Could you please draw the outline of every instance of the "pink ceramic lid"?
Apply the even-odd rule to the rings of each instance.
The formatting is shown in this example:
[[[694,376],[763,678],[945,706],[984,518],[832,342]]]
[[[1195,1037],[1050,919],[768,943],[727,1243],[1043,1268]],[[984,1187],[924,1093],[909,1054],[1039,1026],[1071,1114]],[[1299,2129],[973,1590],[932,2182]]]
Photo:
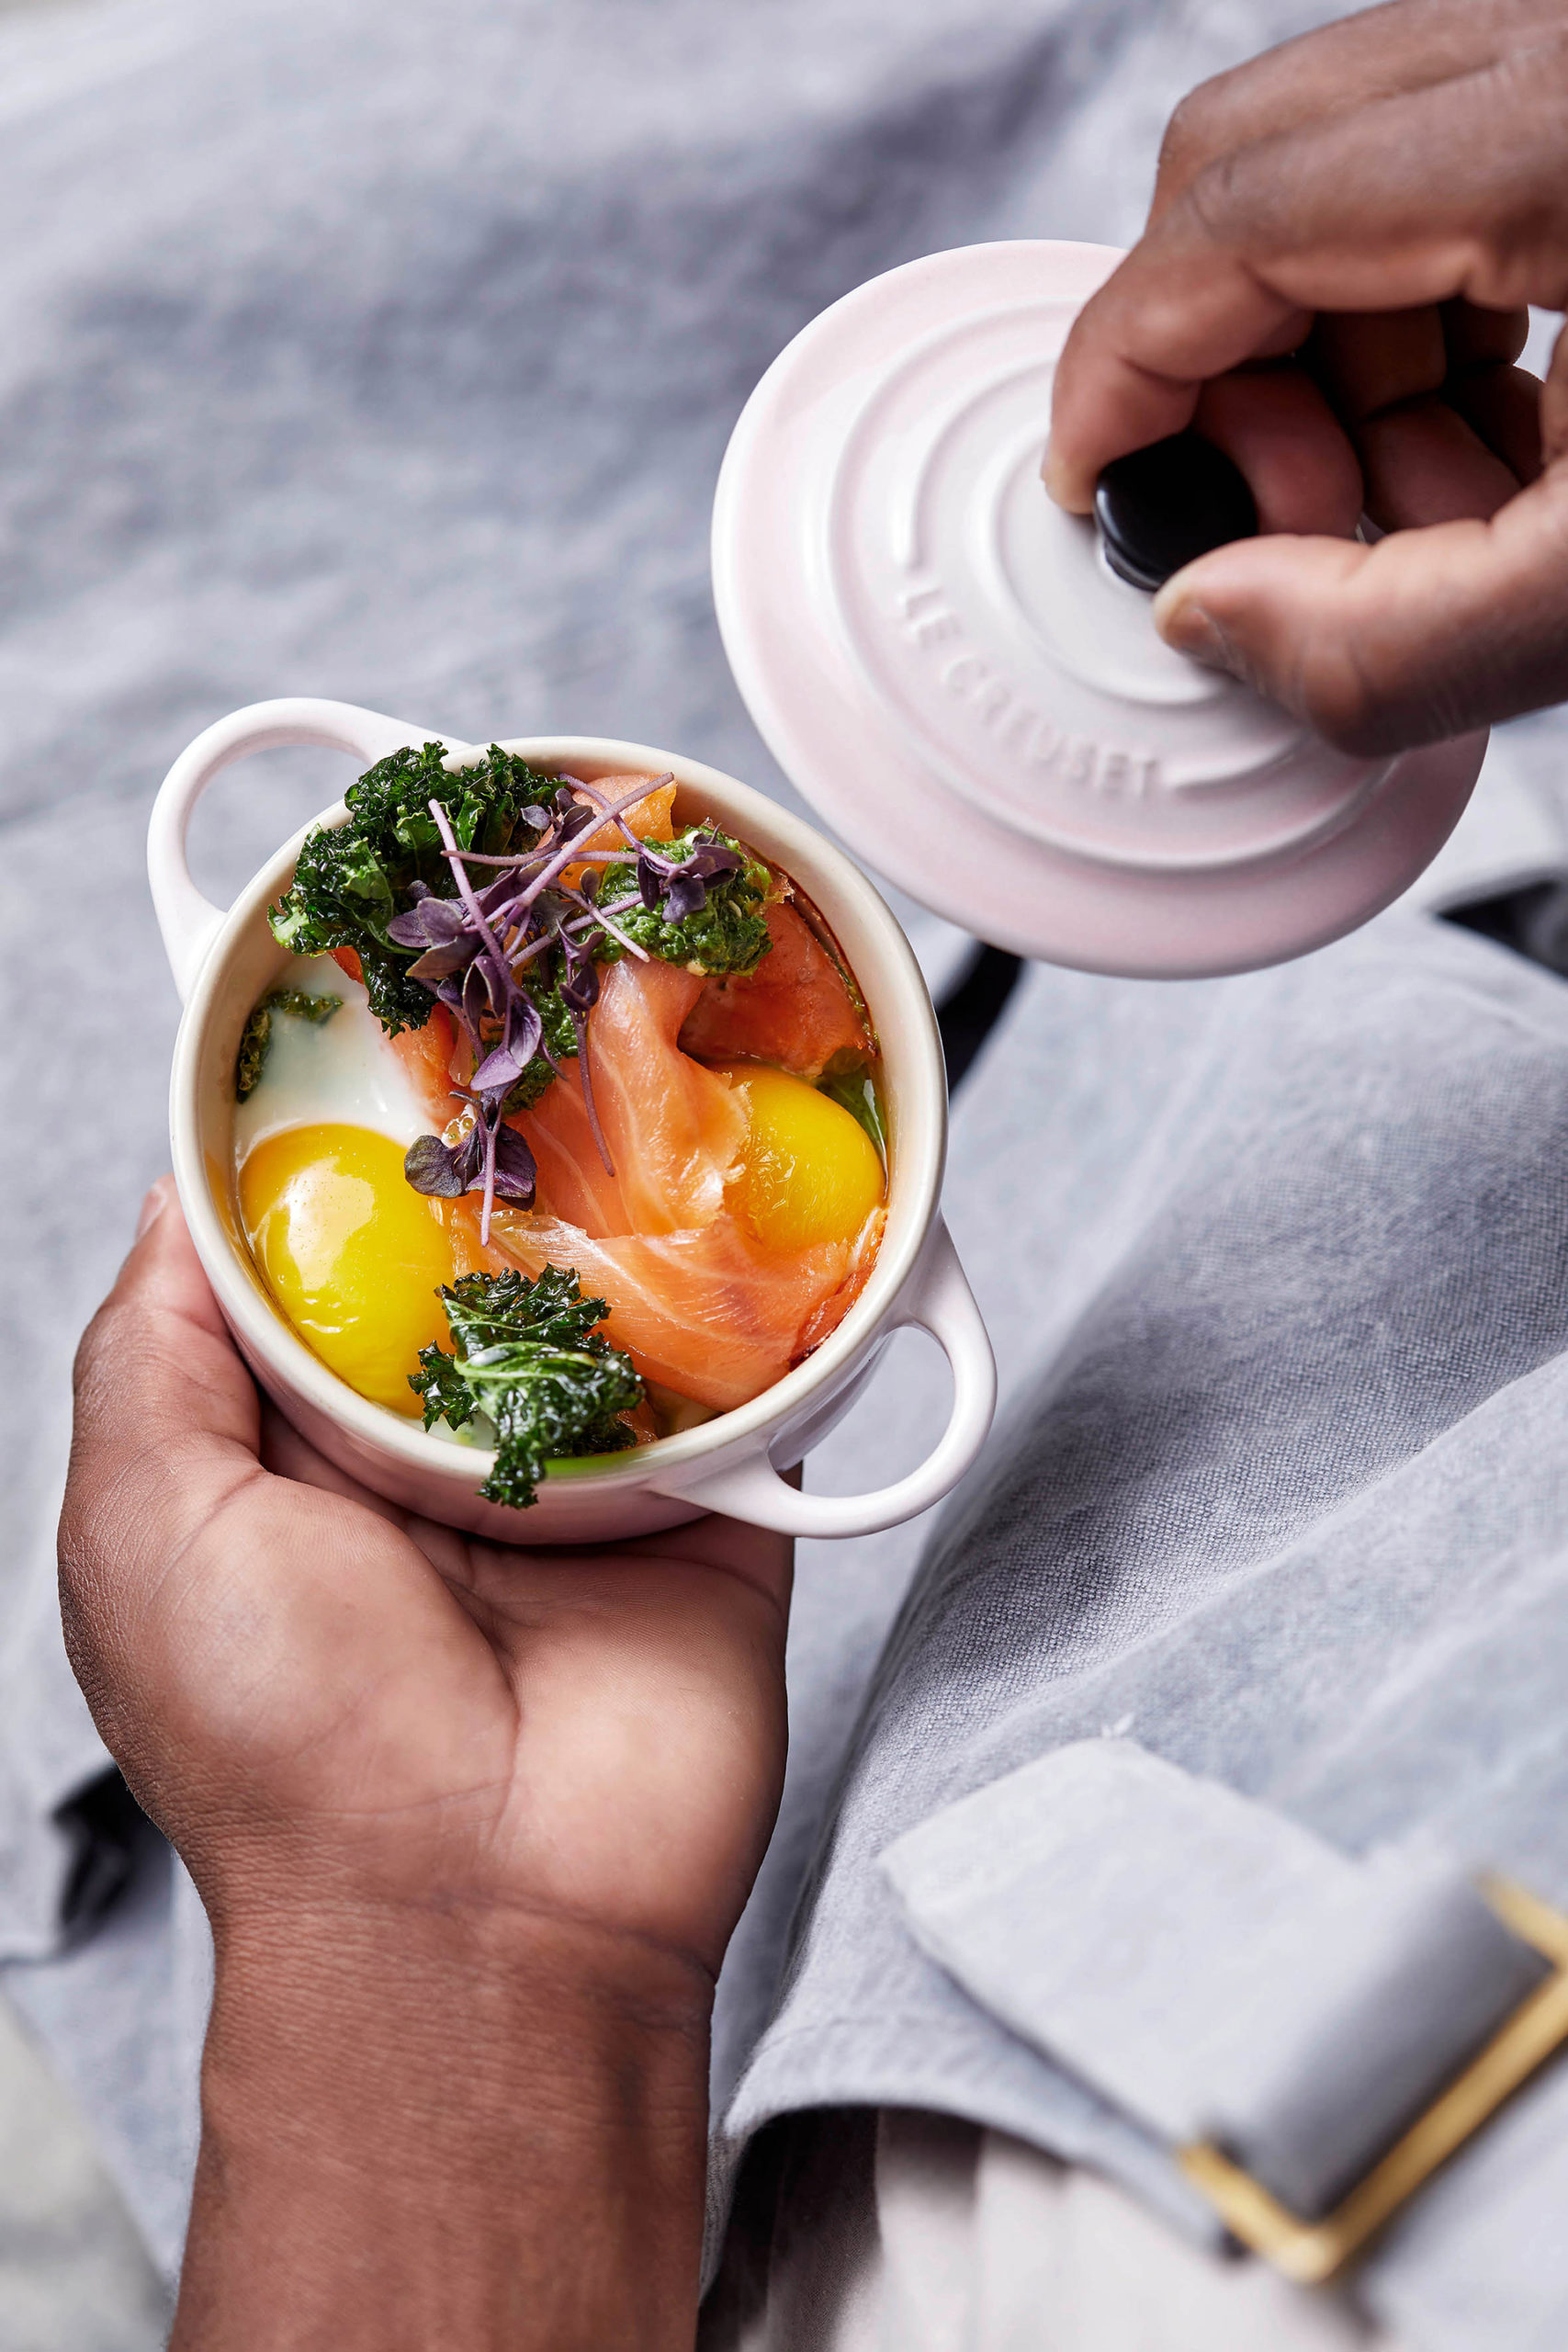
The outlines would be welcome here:
[[[739,688],[769,747],[807,799],[858,854],[917,899],[980,935],[1029,956],[1103,971],[1175,978],[1243,969],[1292,956],[1353,928],[1397,897],[1432,858],[1458,819],[1480,766],[1484,735],[1375,763],[1336,752],[1270,703],[1165,647],[1153,629],[1149,597],[1111,572],[1092,522],[1064,514],[1040,483],[1055,365],[1076,311],[1119,258],[1110,247],[1021,241],[936,254],[872,280],[820,315],[786,347],[756,389],[737,426],[720,476],[714,521],[714,582],[720,628]]]

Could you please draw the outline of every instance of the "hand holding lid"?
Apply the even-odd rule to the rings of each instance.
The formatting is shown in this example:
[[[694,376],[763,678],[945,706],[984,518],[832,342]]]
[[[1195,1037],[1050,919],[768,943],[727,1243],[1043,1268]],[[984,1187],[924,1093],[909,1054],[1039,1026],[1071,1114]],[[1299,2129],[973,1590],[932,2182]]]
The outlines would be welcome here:
[[[1149,450],[1108,470],[1100,507],[1110,532],[1052,503],[1040,481],[1055,362],[1078,309],[1119,258],[1109,248],[1020,241],[932,255],[870,282],[821,315],[780,356],[746,406],[721,472],[714,527],[715,603],[737,680],[765,740],[806,797],[868,862],[941,913],[1015,951],[1093,969],[1156,977],[1237,970],[1294,956],[1353,928],[1400,893],[1434,854],[1459,815],[1481,762],[1482,737],[1379,762],[1335,751],[1280,707],[1161,641],[1146,589],[1193,532],[1232,537],[1253,517],[1217,449]]]
[[[1557,12],[1393,0],[1305,32],[1190,92],[1168,126],[1147,220],[1136,244],[1076,321],[1055,382],[1049,469],[1052,492],[1070,512],[1089,514],[1106,465],[1191,424],[1243,458],[1267,535],[1191,564],[1156,599],[1156,622],[1167,641],[1260,684],[1341,749],[1381,757],[1568,699],[1568,546],[1562,525],[1568,481],[1568,334],[1560,331],[1544,369],[1525,356],[1533,338],[1529,305],[1561,312],[1568,261],[1568,217],[1561,204],[1568,55]],[[1355,532],[1363,513],[1382,536]]]

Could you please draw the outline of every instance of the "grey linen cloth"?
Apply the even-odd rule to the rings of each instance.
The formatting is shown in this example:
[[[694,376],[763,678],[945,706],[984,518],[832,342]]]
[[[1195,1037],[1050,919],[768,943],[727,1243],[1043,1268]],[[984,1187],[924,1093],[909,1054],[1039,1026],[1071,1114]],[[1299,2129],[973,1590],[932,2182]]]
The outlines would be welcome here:
[[[726,2127],[731,2155],[769,2118],[815,2106],[923,2107],[964,2116],[1111,2172],[1195,2231],[1208,2223],[1157,2140],[1000,2022],[920,1948],[881,1862],[897,1840],[963,1798],[1072,1743],[1111,1733],[1272,1808],[1349,1857],[1398,1847],[1506,1871],[1562,1907],[1567,1893],[1568,1471],[1560,1432],[1568,1390],[1568,993],[1554,978],[1428,916],[1400,912],[1306,963],[1241,980],[1161,991],[1038,974],[987,1057],[1032,1112],[1042,1169],[1083,1171],[1085,1125],[1113,1118],[1118,1149],[1095,1154],[1098,1187],[1062,1219],[1056,1295],[1078,1309],[969,1490],[946,1515],[878,1667],[774,2015],[742,2079]],[[1550,2071],[1410,2211],[1366,2267],[1367,2306],[1413,2347],[1540,2346],[1561,2341],[1568,2302],[1563,2233],[1546,2224],[1568,2191],[1568,2079]],[[1049,1912],[1021,1904],[1010,1923],[1017,1956],[1051,1932]]]
[[[705,0],[425,0],[391,11],[361,0],[122,0],[0,20],[0,804],[8,828],[6,1090],[15,1152],[7,1200],[6,1579],[0,1621],[0,1944],[7,1987],[79,2094],[152,2249],[173,2269],[184,2230],[209,1955],[193,1890],[153,1838],[132,1831],[107,1876],[78,1802],[107,1765],[59,1648],[50,1566],[73,1336],[114,1271],[141,1189],[164,1163],[164,1086],[175,1015],[141,876],[150,794],[187,736],[236,703],[315,692],[405,711],[464,736],[578,727],[679,746],[790,797],[741,713],[716,640],[706,584],[707,503],[727,434],[751,383],[790,333],[863,277],[933,246],[1009,233],[1128,239],[1143,213],[1163,119],[1190,83],[1337,10],[1257,0],[759,0],[742,12]],[[1491,1660],[1527,1586],[1550,1622],[1556,1494],[1554,1096],[1559,984],[1405,915],[1291,975],[1176,989],[1032,973],[959,1105],[947,1205],[1022,1414],[944,1535],[882,1671],[774,2025],[787,1934],[866,1685],[926,1532],[802,1550],[791,1659],[795,1741],[784,1815],[719,1989],[715,2082],[722,2104],[747,2068],[720,2176],[755,2120],[818,2098],[921,2096],[1123,2166],[1171,2205],[1163,2156],[1000,2035],[909,1942],[875,1862],[886,1844],[954,1796],[1104,1723],[1295,1813],[1348,1850],[1433,1809],[1460,1845],[1506,1860],[1501,1772],[1520,1873],[1550,1892],[1551,1645]],[[1433,888],[1455,893],[1568,866],[1560,721],[1512,729]],[[340,763],[299,753],[225,778],[197,830],[197,872],[221,895],[344,783]],[[810,1469],[813,1484],[854,1486],[908,1465],[941,1412],[940,1382],[912,1339]],[[964,949],[953,929],[905,908],[934,981]],[[69,985],[39,982],[42,922],[69,933]],[[1449,1626],[1450,1691],[1434,1697],[1433,1627]],[[1331,1769],[1348,1709],[1346,1787]]]

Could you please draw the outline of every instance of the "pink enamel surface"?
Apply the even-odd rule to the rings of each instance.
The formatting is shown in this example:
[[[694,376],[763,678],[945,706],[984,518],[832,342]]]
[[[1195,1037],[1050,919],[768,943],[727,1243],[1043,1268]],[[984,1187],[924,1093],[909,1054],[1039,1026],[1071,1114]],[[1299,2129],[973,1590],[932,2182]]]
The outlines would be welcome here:
[[[714,592],[726,647],[744,697],[769,746],[806,797],[867,862],[938,911],[1015,952],[1088,968],[1156,978],[1223,973],[1286,959],[1351,930],[1401,894],[1441,846],[1465,804],[1485,748],[1483,735],[1376,763],[1337,753],[1249,691],[1173,653],[1154,633],[1148,598],[1109,573],[1091,525],[1059,513],[1040,486],[1055,361],[1077,310],[1119,258],[1111,248],[1021,241],[931,255],[863,286],[813,322],[774,362],[739,419],[721,474],[714,518]]]

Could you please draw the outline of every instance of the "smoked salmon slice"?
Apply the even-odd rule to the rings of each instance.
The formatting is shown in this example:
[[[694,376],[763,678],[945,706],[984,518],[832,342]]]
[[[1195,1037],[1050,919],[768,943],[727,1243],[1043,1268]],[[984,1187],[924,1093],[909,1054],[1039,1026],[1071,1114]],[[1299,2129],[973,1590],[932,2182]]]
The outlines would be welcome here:
[[[626,1208],[617,1177],[605,1170],[589,1122],[578,1065],[570,1059],[562,1064],[561,1074],[531,1109],[507,1122],[525,1136],[534,1153],[537,1170],[536,1201],[561,1218],[598,1236],[625,1228]],[[590,1016],[589,1028],[592,1040],[594,1016]]]
[[[616,1233],[655,1235],[706,1225],[719,1214],[727,1184],[739,1165],[748,1128],[746,1104],[725,1080],[680,1051],[676,1036],[706,982],[680,966],[628,958],[609,967],[587,1024],[590,1070],[595,1105],[615,1173],[605,1170],[589,1127],[580,1067],[570,1060],[532,1109],[510,1121],[531,1145],[540,1170],[539,1204],[599,1238]]]
[[[871,1253],[859,1244],[829,1243],[791,1252],[764,1250],[728,1213],[700,1229],[595,1238],[579,1228],[546,1216],[498,1207],[491,1220],[492,1247],[533,1275],[549,1265],[575,1268],[584,1293],[603,1295],[610,1305],[604,1330],[646,1378],[722,1411],[743,1404],[784,1375],[807,1344],[817,1344],[840,1319],[859,1287],[860,1261]]]
[[[652,775],[628,772],[592,779],[594,792],[614,803],[641,784],[652,787],[639,800],[621,812],[620,822],[640,840],[661,841],[673,838],[673,804],[677,788],[674,781],[661,784]],[[611,821],[583,837],[581,846],[585,850],[604,851],[627,848],[618,824]],[[577,888],[586,868],[573,864],[563,870],[562,880],[567,888]]]
[[[439,1135],[463,1107],[451,1091],[455,1071],[457,1039],[456,1026],[446,1007],[437,1005],[422,1029],[400,1031],[388,1041]],[[465,1043],[460,1060],[465,1076],[472,1058]]]
[[[492,1216],[491,1245],[533,1275],[547,1264],[575,1269],[585,1294],[604,1295],[610,1308],[606,1329],[645,1377],[715,1408],[728,1409],[761,1392],[833,1329],[858,1293],[882,1229],[880,1210],[857,1241],[829,1241],[799,1250],[771,1249],[755,1238],[725,1205],[726,1189],[743,1159],[749,1118],[744,1095],[684,1053],[678,1043],[710,982],[671,965],[626,959],[610,967],[588,1024],[590,1069],[596,1106],[616,1173],[607,1175],[592,1141],[578,1068],[571,1062],[534,1107],[513,1121],[533,1148],[540,1174],[534,1211],[498,1206]]]
[[[763,1060],[815,1082],[837,1052],[870,1055],[874,1046],[867,1024],[834,960],[795,907],[778,900],[764,910],[772,946],[750,975],[710,979],[682,1029],[679,1042],[683,1051],[703,1060]]]

